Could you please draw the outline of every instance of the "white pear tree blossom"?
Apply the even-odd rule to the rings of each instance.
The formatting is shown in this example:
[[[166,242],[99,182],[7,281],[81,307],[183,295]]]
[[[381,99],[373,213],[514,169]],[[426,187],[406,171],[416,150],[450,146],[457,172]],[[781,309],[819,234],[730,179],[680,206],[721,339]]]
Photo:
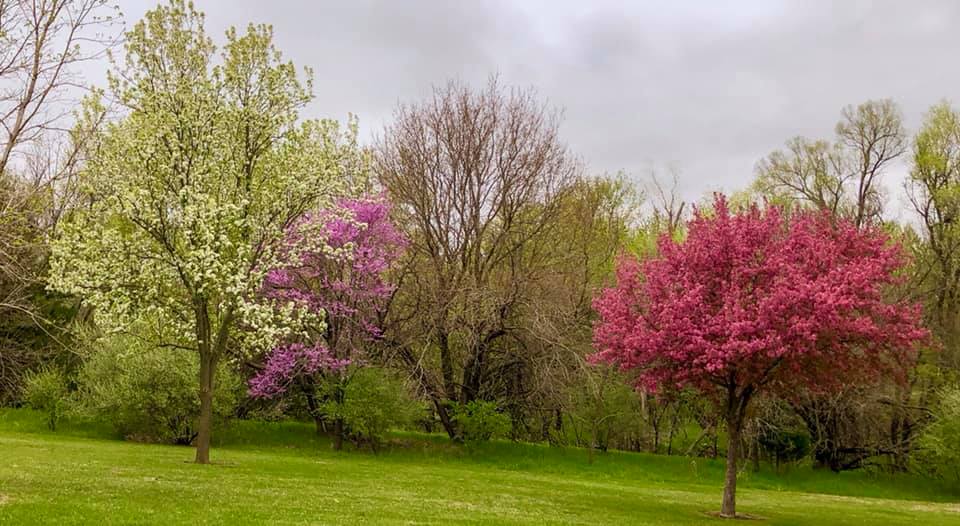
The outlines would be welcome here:
[[[285,246],[284,231],[309,210],[328,207],[366,163],[364,152],[357,146],[355,121],[345,131],[334,121],[302,121],[298,111],[312,99],[309,69],[301,82],[293,64],[283,61],[273,44],[271,27],[250,25],[244,33],[227,30],[225,46],[219,55],[203,28],[203,16],[188,3],[177,0],[148,12],[127,35],[124,61],[117,63],[110,77],[110,99],[121,107],[121,116],[98,137],[94,154],[82,176],[83,205],[71,212],[53,245],[51,286],[57,290],[78,295],[95,307],[97,325],[118,332],[141,320],[156,320],[165,345],[181,347],[200,354],[199,393],[201,403],[196,452],[197,463],[209,463],[214,377],[217,363],[241,353],[269,349],[304,326],[310,314],[294,306],[270,304],[259,293],[267,271],[290,263],[290,255],[319,248]],[[324,244],[319,236],[301,236],[303,243]]]

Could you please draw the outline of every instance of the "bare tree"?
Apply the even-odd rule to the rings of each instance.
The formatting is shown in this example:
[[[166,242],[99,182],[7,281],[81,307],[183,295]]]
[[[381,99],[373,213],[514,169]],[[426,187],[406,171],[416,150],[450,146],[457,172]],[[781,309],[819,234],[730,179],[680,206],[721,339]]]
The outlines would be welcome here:
[[[80,63],[101,57],[117,40],[107,34],[119,16],[115,7],[102,0],[0,0],[0,315],[0,399],[15,391],[21,374],[36,364],[50,342],[32,342],[25,334],[34,330],[51,337],[49,321],[40,315],[32,299],[41,285],[46,262],[45,245],[48,233],[70,201],[77,171],[82,164],[93,133],[102,121],[102,108],[90,104],[74,119],[75,104],[85,91],[77,67]]]
[[[538,101],[532,91],[502,88],[493,77],[483,89],[475,91],[455,81],[434,89],[432,97],[417,105],[401,105],[376,146],[375,174],[399,208],[411,242],[408,270],[391,308],[388,337],[401,360],[417,376],[451,437],[459,436],[447,405],[492,397],[485,389],[496,376],[506,374],[520,345],[516,338],[518,317],[545,270],[544,255],[551,252],[546,233],[557,226],[563,196],[578,177],[580,167],[557,137],[560,115]]]
[[[879,220],[882,215],[882,191],[880,180],[890,165],[907,151],[908,144],[899,107],[891,100],[867,101],[856,107],[848,106],[842,110],[842,119],[835,125],[836,138],[834,143],[797,137],[787,141],[786,150],[777,150],[757,164],[757,186],[760,191],[769,195],[780,196],[849,218],[859,226]]]
[[[67,131],[63,124],[73,109],[70,103],[76,101],[77,89],[84,89],[75,67],[80,63],[100,58],[118,40],[101,32],[117,19],[116,8],[109,5],[106,0],[0,0],[0,120],[4,126],[0,154],[0,173],[5,173],[19,148],[39,140],[50,131]]]
[[[653,208],[653,219],[658,228],[662,228],[672,236],[682,225],[685,218],[686,204],[679,194],[679,172],[674,166],[669,169],[670,175],[670,186],[666,187],[664,183],[655,171],[651,171],[650,178],[648,185],[649,189],[647,193],[650,197]]]

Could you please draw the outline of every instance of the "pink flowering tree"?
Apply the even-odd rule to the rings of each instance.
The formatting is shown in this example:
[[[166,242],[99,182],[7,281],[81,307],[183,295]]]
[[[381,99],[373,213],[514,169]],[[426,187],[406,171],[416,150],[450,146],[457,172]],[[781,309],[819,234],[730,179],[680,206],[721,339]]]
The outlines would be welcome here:
[[[308,404],[320,426],[322,421],[315,394],[317,386],[324,381],[342,382],[348,366],[363,364],[366,347],[381,337],[380,319],[395,287],[388,280],[388,272],[403,252],[406,241],[391,221],[389,203],[382,197],[342,198],[333,209],[311,214],[289,229],[287,236],[291,247],[310,247],[289,253],[287,265],[269,272],[263,294],[272,299],[307,307],[323,322],[320,326],[308,328],[306,337],[287,342],[271,351],[264,366],[249,382],[249,393],[256,398],[274,398],[282,395],[295,386],[305,389]],[[344,431],[342,419],[333,421],[334,448],[341,448]],[[336,388],[333,397],[342,396],[342,388]],[[305,242],[304,237],[314,237],[316,242]]]
[[[760,392],[789,396],[799,390],[830,391],[851,383],[868,382],[886,374],[901,377],[914,356],[916,343],[926,338],[917,305],[890,296],[891,288],[903,282],[899,272],[905,262],[901,247],[876,228],[857,229],[854,225],[812,212],[785,213],[779,208],[754,206],[740,213],[732,212],[723,196],[717,195],[712,211],[697,210],[688,224],[686,239],[680,242],[663,235],[658,242],[658,254],[642,263],[625,255],[618,264],[616,287],[605,289],[593,304],[600,317],[594,330],[595,359],[638,372],[638,386],[650,389],[692,388],[712,397],[727,423],[728,440],[725,483],[721,516],[734,517],[738,452],[745,414],[752,399]]]

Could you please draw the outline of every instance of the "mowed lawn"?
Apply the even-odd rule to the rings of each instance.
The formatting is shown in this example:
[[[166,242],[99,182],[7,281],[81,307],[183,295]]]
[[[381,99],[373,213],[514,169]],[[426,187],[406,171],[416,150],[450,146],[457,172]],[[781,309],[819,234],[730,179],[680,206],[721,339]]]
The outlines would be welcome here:
[[[221,443],[213,452],[214,466],[192,465],[192,448],[139,444],[102,438],[105,431],[70,425],[55,433],[43,431],[38,417],[21,410],[0,413],[0,524],[626,524],[723,524],[705,513],[719,508],[722,463],[710,460],[623,453],[598,454],[590,461],[586,451],[501,442],[470,450],[448,444],[443,438],[424,435],[395,435],[388,450],[375,455],[368,452],[332,452],[327,442],[314,436],[308,425],[240,423],[221,433]],[[783,476],[767,472],[743,474],[738,502],[740,511],[762,517],[756,524],[878,524],[960,525],[960,505],[949,491],[923,479],[851,473],[838,475],[797,468]]]

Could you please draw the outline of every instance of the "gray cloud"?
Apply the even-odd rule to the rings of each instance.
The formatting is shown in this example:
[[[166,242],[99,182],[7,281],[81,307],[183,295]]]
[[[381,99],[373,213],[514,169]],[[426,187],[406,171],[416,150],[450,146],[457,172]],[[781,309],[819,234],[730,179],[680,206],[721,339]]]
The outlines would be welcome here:
[[[196,0],[198,7],[207,13],[208,31],[217,35],[228,26],[260,21],[274,25],[277,43],[291,60],[315,70],[317,100],[311,109],[312,115],[344,118],[349,111],[359,116],[365,135],[381,129],[398,101],[417,100],[428,93],[430,86],[454,77],[478,83],[497,71],[506,83],[536,87],[544,98],[565,109],[564,137],[595,172],[623,170],[639,178],[653,165],[674,162],[681,168],[684,196],[693,199],[712,189],[737,190],[750,182],[755,161],[793,136],[830,137],[842,106],[890,96],[903,107],[907,126],[916,130],[927,107],[944,98],[958,100],[960,69],[954,66],[960,43],[960,4],[950,0],[919,2],[872,1],[630,2],[384,1]],[[134,0],[122,2],[129,22],[138,18],[153,2]],[[900,207],[898,190],[905,167],[888,177],[893,209]]]

